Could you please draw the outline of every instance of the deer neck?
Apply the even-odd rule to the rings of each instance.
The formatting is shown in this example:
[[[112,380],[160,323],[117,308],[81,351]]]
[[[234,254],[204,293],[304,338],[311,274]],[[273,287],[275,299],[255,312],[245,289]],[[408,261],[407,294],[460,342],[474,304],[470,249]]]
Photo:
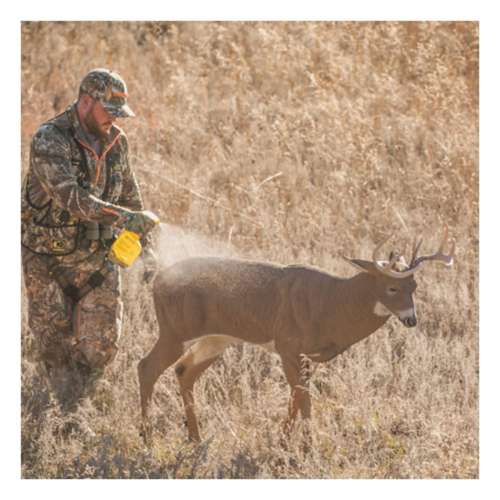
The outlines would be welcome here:
[[[332,280],[329,287],[324,291],[323,298],[317,318],[318,335],[312,337],[308,336],[303,345],[304,353],[315,361],[320,362],[328,361],[344,351],[354,344],[364,339],[373,333],[385,323],[390,316],[380,316],[375,311],[377,300],[375,289],[375,279],[367,273],[361,273],[350,279]]]
[[[375,278],[367,273],[360,273],[352,278],[344,281],[342,285],[343,289],[341,305],[345,326],[344,334],[350,346],[351,345],[367,337],[378,329],[389,319],[390,315],[381,315],[377,308],[378,302],[375,289]]]

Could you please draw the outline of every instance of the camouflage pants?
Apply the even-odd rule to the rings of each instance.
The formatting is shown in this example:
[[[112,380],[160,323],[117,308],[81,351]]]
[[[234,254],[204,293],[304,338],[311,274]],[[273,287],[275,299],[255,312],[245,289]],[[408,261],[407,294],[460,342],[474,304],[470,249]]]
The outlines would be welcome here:
[[[59,367],[78,363],[92,369],[100,369],[113,360],[117,352],[121,328],[123,304],[120,297],[121,285],[119,270],[115,268],[107,273],[103,283],[89,292],[76,304],[64,294],[60,285],[49,274],[48,259],[23,249],[22,255],[24,282],[27,294],[28,316],[28,325],[36,346],[38,357],[50,367]]]

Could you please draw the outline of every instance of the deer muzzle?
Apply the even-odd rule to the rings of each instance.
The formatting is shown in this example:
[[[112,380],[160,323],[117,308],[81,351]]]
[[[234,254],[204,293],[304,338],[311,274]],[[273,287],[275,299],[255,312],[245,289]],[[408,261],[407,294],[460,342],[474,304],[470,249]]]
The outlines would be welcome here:
[[[416,326],[417,324],[417,319],[415,315],[404,318],[400,318],[401,321],[406,327],[411,328]]]
[[[396,314],[398,318],[405,326],[405,327],[410,328],[415,327],[417,324],[417,318],[415,308],[408,308],[408,309],[400,311],[399,310]]]

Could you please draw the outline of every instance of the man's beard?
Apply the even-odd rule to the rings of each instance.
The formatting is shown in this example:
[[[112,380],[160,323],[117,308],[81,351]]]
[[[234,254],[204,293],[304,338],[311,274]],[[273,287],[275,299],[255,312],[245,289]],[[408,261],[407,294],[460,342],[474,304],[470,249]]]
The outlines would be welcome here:
[[[99,125],[93,116],[93,112],[94,106],[92,106],[85,118],[84,122],[89,131],[94,137],[99,138],[109,138],[109,131],[107,132],[101,127]]]

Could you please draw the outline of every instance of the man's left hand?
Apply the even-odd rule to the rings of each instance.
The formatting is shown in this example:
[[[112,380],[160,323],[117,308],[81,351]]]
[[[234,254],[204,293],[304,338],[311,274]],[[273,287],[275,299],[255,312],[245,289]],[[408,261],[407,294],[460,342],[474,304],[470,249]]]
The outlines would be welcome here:
[[[158,259],[154,251],[147,247],[143,252],[142,259],[144,268],[143,279],[144,283],[148,284],[153,280],[157,273],[159,268]]]

